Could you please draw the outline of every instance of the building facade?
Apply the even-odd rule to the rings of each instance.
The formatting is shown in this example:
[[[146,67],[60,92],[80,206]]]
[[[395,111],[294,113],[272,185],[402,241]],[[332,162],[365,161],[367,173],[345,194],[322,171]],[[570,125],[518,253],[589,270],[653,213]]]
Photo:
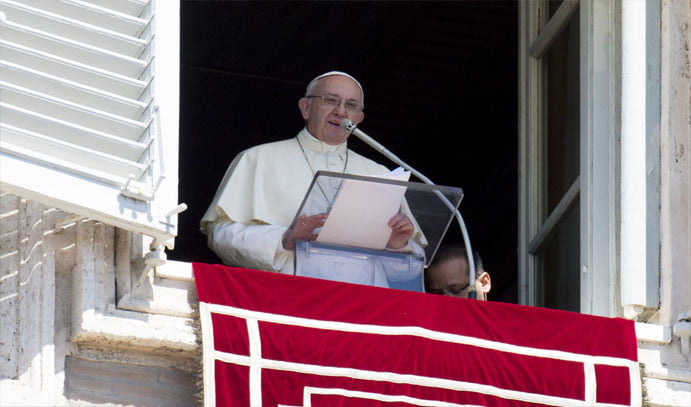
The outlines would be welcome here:
[[[173,250],[177,216],[186,209],[177,197],[179,24],[179,3],[175,0],[67,1],[1,0],[0,5],[0,106],[0,326],[0,405],[85,405],[188,406],[196,403],[199,362],[193,315],[195,292],[189,263],[166,261],[166,250]],[[643,380],[643,406],[682,406],[691,404],[691,158],[691,3],[685,0],[567,0],[561,2],[517,1],[519,12],[519,293],[520,303],[636,320]]]

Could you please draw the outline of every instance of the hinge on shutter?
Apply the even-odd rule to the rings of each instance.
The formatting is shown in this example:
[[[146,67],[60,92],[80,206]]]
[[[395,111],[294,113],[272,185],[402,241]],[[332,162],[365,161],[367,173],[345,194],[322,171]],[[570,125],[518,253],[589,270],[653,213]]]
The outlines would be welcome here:
[[[680,337],[681,347],[681,352],[684,356],[689,354],[689,346],[691,335],[691,311],[686,311],[688,312],[683,313],[678,316],[678,321],[673,327],[673,331],[674,335]]]
[[[138,187],[131,184],[135,180],[135,176],[130,176],[125,184],[121,189],[120,193],[125,196],[131,198],[143,201],[149,202],[153,200],[155,196],[155,194],[163,180],[165,179],[165,175],[160,175],[156,181],[150,189],[145,188],[140,186]]]
[[[165,177],[164,156],[161,150],[161,126],[158,107],[154,105],[154,110],[152,114],[152,118],[147,129],[148,137],[148,147],[149,157],[148,164],[145,171],[150,171],[152,180],[157,175],[150,188],[148,188],[137,181],[143,174],[143,172],[137,175],[130,175],[128,179],[121,189],[120,193],[127,197],[147,202],[152,202],[158,189]],[[155,165],[158,164],[158,169]]]
[[[174,240],[172,239],[165,241],[155,236],[149,247],[150,251],[144,255],[145,267],[138,279],[138,284],[142,283],[144,279],[149,277],[150,272],[156,268],[165,264],[167,260],[166,249],[171,250],[173,249]],[[168,225],[172,225],[170,218],[188,209],[186,203],[182,203],[168,211],[165,215],[166,220],[161,222]]]
[[[180,203],[175,207],[164,214],[164,216],[159,219],[159,222],[164,225],[170,226],[174,226],[174,224],[171,219],[173,216],[183,212],[187,210],[187,204],[185,203]]]

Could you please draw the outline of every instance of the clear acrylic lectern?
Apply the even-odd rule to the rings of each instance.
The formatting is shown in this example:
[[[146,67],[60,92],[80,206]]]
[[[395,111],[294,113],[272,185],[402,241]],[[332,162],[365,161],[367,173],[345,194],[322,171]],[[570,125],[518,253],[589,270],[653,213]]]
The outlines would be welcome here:
[[[463,192],[460,188],[394,180],[383,178],[318,171],[315,176],[291,225],[291,229],[302,215],[309,216],[320,214],[328,214],[325,225],[314,232],[319,236],[313,241],[297,240],[295,251],[295,275],[339,281],[424,292],[423,270],[432,260],[462,200]],[[387,225],[389,220],[399,212],[403,212],[412,220],[415,230],[407,246],[397,250],[386,249],[391,230]]]

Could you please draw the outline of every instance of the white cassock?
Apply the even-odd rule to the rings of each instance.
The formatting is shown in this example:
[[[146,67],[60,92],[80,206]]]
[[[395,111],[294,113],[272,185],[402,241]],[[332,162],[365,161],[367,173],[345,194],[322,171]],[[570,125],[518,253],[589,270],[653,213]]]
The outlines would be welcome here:
[[[315,138],[304,128],[295,138],[260,145],[247,149],[236,156],[230,165],[215,195],[200,224],[200,230],[208,236],[208,245],[222,260],[226,265],[294,274],[294,252],[282,248],[282,237],[294,218],[317,170],[340,172],[358,175],[380,175],[390,172],[387,168],[347,148],[346,142],[336,146],[327,144]],[[404,271],[405,276],[394,270],[383,270],[379,267],[372,267],[374,285],[387,286],[387,278],[397,280],[412,278],[409,271]],[[413,251],[424,254],[418,244],[412,244]],[[339,281],[361,282],[346,278],[338,278]]]

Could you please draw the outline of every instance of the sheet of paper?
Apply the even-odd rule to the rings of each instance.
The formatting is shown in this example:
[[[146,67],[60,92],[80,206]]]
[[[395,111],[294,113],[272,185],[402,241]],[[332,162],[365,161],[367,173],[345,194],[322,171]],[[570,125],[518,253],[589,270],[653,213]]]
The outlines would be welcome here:
[[[407,187],[360,180],[345,180],[342,188],[331,211],[316,240],[325,243],[338,244],[375,249],[385,249],[391,232],[388,222],[400,210]],[[378,177],[382,178],[403,181],[407,181],[411,173],[399,167],[387,174]]]

